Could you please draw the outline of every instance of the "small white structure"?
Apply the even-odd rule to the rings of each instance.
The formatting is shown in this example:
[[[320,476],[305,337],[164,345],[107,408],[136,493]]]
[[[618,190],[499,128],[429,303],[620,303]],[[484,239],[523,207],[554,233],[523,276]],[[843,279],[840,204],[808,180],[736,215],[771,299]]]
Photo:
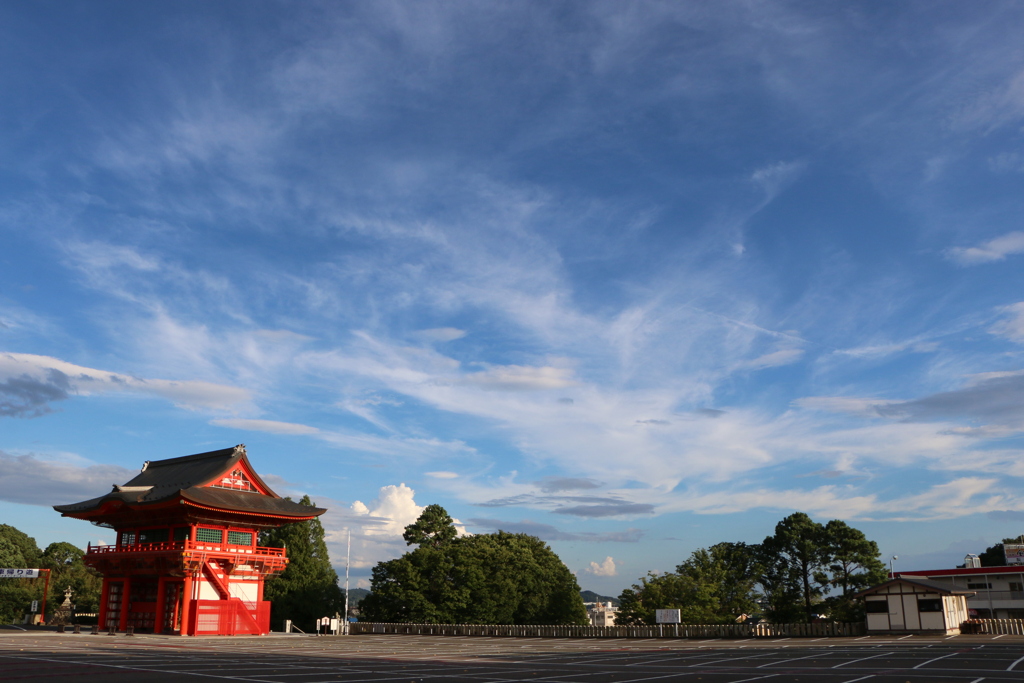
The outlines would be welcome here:
[[[593,626],[614,626],[617,610],[611,602],[597,602],[587,606],[588,615]]]
[[[866,629],[868,634],[909,633],[960,634],[960,625],[968,619],[967,596],[975,593],[925,579],[898,577],[856,594],[865,600],[866,613]]]

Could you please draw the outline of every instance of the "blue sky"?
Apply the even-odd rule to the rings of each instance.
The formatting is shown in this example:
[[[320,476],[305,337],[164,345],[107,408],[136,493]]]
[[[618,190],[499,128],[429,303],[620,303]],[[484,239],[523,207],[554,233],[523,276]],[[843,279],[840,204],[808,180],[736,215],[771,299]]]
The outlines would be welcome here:
[[[947,567],[1024,527],[1024,46],[1024,6],[1013,2],[674,2],[0,3],[0,483],[0,518],[47,542],[110,540],[105,532],[46,508],[100,494],[148,461],[246,443],[253,463],[283,495],[308,495],[331,510],[324,518],[336,563],[342,563],[345,529],[354,532],[354,576],[364,584],[373,563],[402,553],[401,531],[425,504],[441,503],[471,532],[528,531],[549,541],[586,588],[616,594],[649,570],[670,570],[696,548],[725,540],[758,542],[794,510],[859,526],[905,569]]]

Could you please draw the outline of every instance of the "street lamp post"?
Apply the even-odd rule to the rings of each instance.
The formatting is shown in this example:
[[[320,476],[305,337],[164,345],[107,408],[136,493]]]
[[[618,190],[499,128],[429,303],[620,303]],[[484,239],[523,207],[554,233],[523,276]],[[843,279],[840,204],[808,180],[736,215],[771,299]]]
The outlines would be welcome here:
[[[895,578],[894,567],[893,562],[898,559],[898,555],[893,555],[890,560],[890,578]]]

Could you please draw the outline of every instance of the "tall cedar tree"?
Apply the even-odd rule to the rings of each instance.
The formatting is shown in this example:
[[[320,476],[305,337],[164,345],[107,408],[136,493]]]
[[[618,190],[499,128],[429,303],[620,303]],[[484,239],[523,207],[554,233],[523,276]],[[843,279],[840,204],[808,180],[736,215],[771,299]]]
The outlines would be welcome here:
[[[277,629],[282,629],[284,620],[291,619],[296,626],[307,632],[315,631],[315,620],[344,610],[344,595],[338,584],[338,577],[330,562],[323,528],[319,519],[315,519],[285,525],[276,529],[260,532],[260,544],[269,547],[286,547],[289,565],[281,575],[268,579],[265,584],[264,597],[272,603],[272,626]],[[315,507],[308,495],[299,500],[300,504]]]
[[[397,559],[379,563],[373,570],[371,593],[360,604],[363,620],[381,622],[505,624],[584,624],[588,622],[576,579],[549,547],[537,538],[523,534],[498,533],[458,537],[452,520],[441,506],[430,505],[415,523],[407,527],[404,536],[408,543],[419,547]]]

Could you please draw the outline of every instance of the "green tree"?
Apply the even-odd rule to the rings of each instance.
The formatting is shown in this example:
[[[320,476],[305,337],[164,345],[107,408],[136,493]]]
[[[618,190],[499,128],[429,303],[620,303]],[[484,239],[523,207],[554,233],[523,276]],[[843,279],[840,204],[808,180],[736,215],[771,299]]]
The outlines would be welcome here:
[[[672,573],[657,574],[652,572],[619,596],[620,607],[616,617],[616,624],[655,624],[656,609],[680,609],[680,619],[685,623],[731,623],[740,615],[757,611],[755,587],[759,574],[756,547],[740,543],[720,543],[705,549],[698,549]]]
[[[829,555],[824,525],[814,522],[806,513],[796,512],[781,520],[776,526],[774,535],[766,538],[761,545],[761,561],[764,567],[761,584],[765,591],[769,616],[776,621],[788,621],[796,616],[793,601],[796,596],[802,602],[805,620],[810,621],[812,616],[812,605],[819,601],[823,594],[823,584],[827,585],[828,580],[822,572],[828,568]]]
[[[359,605],[366,621],[421,623],[552,624],[584,624],[588,622],[576,579],[545,543],[532,536],[502,532],[456,538],[454,524],[442,507],[434,505],[428,507],[415,523],[406,528],[405,540],[420,547],[396,559],[379,563],[373,570],[371,593]]]
[[[703,587],[702,591],[713,598],[715,614],[708,616],[715,622],[733,620],[743,614],[750,614],[758,611],[756,585],[761,571],[758,547],[742,543],[724,542],[694,552],[690,558],[676,568],[676,573],[691,578],[695,585]]]
[[[272,603],[272,619],[275,627],[282,628],[284,619],[291,619],[295,625],[306,631],[315,630],[315,620],[320,617],[331,616],[344,610],[344,595],[338,584],[338,577],[330,562],[323,527],[319,519],[315,519],[289,524],[260,533],[260,545],[286,548],[289,565],[281,575],[268,579],[265,584],[264,597]],[[299,500],[300,504],[315,507],[308,495]]]
[[[1002,542],[989,547],[984,552],[979,555],[982,567],[986,567],[1007,566],[1004,548],[1004,544],[1017,544],[1022,542],[1019,536],[1014,538],[1004,538]]]
[[[435,504],[431,504],[426,507],[414,523],[406,527],[403,536],[408,545],[426,546],[438,548],[457,537],[457,532],[453,520],[442,506]]]
[[[102,586],[102,576],[97,572],[83,563],[84,551],[67,542],[56,542],[50,544],[42,553],[40,559],[40,568],[51,569],[50,592],[48,596],[48,611],[57,607],[64,600],[64,590],[69,587],[73,590],[72,601],[78,612],[94,612],[98,610]]]
[[[691,576],[671,572],[661,574],[649,572],[647,576],[641,578],[639,583],[626,590],[619,596],[620,606],[616,618],[616,625],[629,625],[654,624],[656,620],[656,609],[680,609],[681,620],[686,623],[706,623],[719,621],[719,605],[715,596],[708,586],[695,581]]]
[[[31,601],[42,598],[43,582],[30,579],[0,579],[0,623],[8,623],[21,620],[22,616],[28,611]],[[39,550],[35,540],[14,527],[0,523],[0,568],[39,568]]]
[[[854,593],[884,581],[887,575],[885,565],[880,559],[881,554],[876,543],[867,539],[863,533],[840,520],[832,520],[825,525],[824,532],[828,565],[831,576],[828,582],[831,587],[842,591],[837,595],[831,596],[826,600],[830,616],[839,621],[860,621],[864,619],[863,604],[852,597]]]

